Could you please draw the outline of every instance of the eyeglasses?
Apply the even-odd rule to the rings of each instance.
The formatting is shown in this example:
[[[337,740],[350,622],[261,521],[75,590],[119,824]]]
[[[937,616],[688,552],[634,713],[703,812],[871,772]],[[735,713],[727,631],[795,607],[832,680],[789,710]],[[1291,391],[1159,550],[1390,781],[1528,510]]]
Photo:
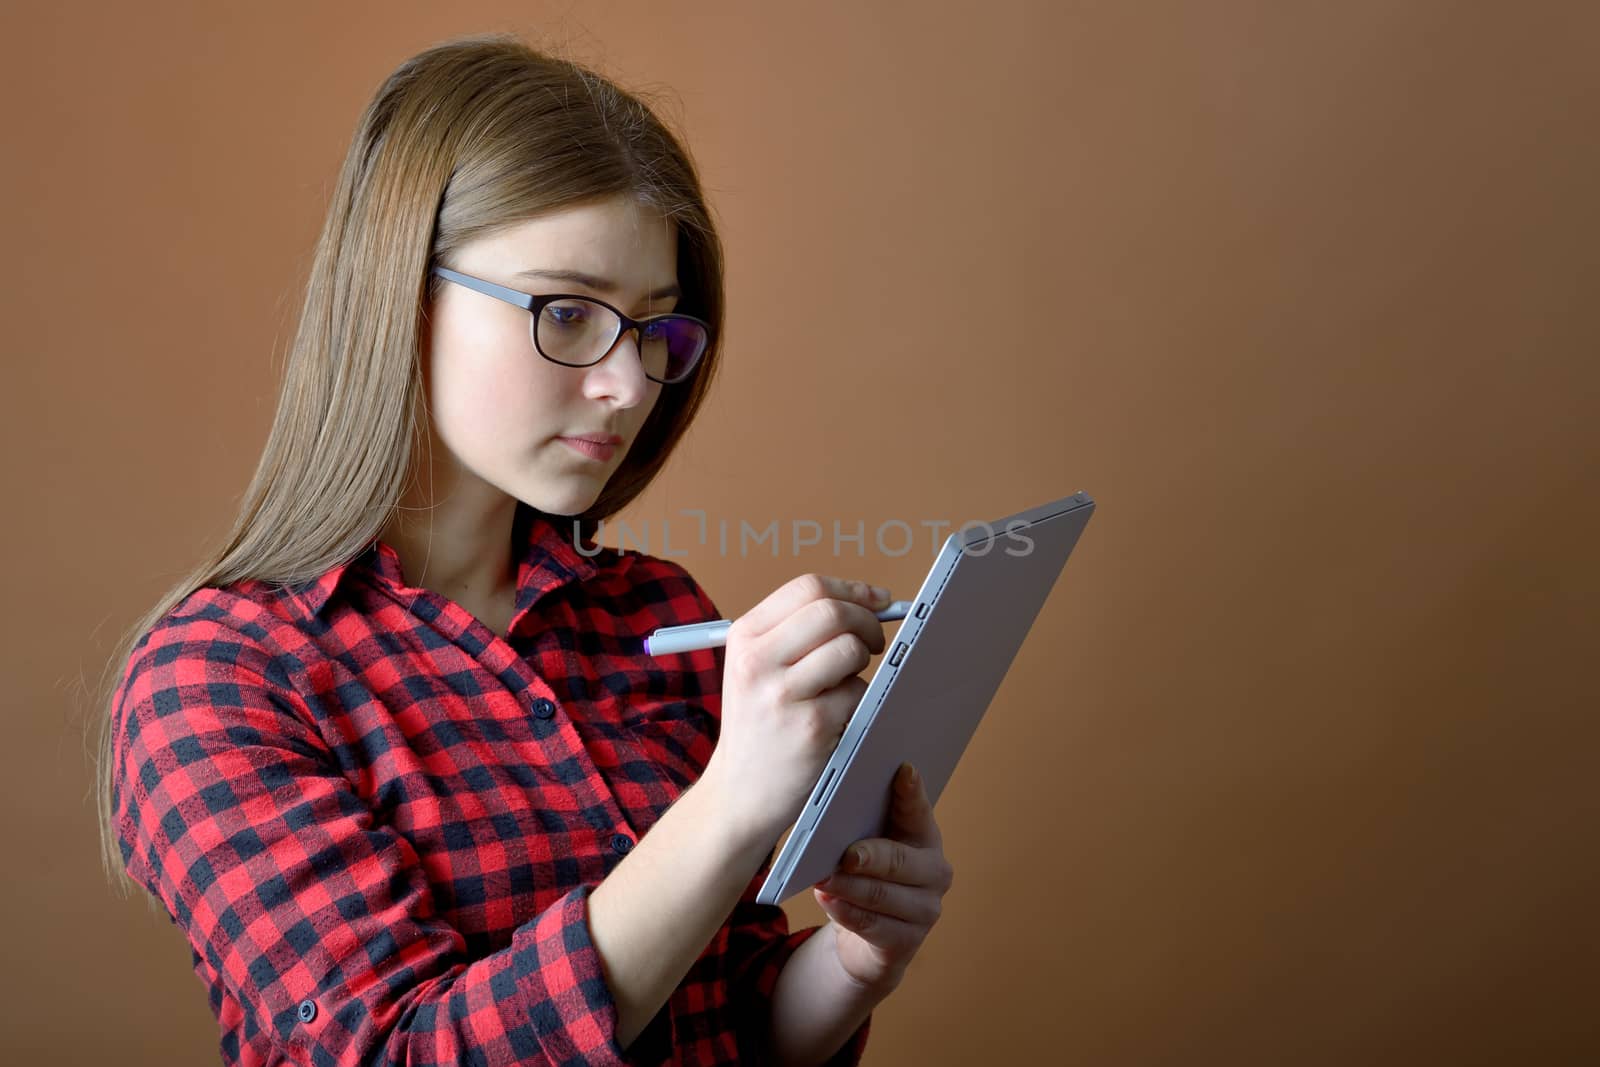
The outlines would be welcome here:
[[[530,311],[530,335],[539,354],[554,363],[575,367],[591,366],[607,356],[624,330],[636,330],[642,366],[647,377],[664,385],[683,381],[693,372],[709,344],[710,326],[700,319],[684,314],[665,314],[638,321],[599,299],[569,294],[533,295],[436,265],[431,271],[434,275]]]

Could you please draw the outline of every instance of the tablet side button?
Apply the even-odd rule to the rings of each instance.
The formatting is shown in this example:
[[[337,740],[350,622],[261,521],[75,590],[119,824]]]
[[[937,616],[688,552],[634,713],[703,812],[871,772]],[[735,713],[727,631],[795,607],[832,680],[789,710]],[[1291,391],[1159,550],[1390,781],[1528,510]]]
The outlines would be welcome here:
[[[908,647],[905,642],[899,642],[891,654],[889,662],[891,666],[898,666],[902,659]]]
[[[827,795],[827,787],[833,776],[834,772],[834,768],[830,767],[820,789],[818,791],[817,799],[813,802],[813,806],[821,804],[824,799]]]
[[[915,618],[920,619],[925,617],[928,609],[928,605],[925,601],[917,605],[914,612]]]

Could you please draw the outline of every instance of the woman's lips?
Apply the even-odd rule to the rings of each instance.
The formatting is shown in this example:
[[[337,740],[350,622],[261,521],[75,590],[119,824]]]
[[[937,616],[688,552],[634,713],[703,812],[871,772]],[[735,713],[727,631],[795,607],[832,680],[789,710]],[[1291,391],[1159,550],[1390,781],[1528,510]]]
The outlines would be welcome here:
[[[593,460],[601,462],[608,461],[614,454],[618,446],[579,438],[560,437],[559,440],[581,455]]]

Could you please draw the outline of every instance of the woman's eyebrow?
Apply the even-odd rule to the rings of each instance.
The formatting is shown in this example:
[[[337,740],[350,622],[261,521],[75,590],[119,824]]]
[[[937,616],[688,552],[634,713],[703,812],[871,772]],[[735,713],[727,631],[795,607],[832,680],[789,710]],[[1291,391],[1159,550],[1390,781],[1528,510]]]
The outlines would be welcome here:
[[[612,281],[576,270],[554,270],[533,268],[518,272],[515,276],[519,278],[538,278],[574,282],[591,289],[610,295],[616,295],[619,287]],[[683,290],[676,284],[671,284],[647,294],[646,299],[652,301],[680,297]]]

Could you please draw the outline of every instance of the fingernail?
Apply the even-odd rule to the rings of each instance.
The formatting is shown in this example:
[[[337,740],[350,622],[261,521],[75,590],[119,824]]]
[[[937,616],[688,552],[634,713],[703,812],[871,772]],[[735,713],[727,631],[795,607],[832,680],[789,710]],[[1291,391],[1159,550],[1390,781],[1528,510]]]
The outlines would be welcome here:
[[[881,601],[886,602],[891,601],[891,596],[890,591],[881,587],[872,586],[871,589],[875,602]]]
[[[867,854],[864,848],[852,848],[852,856],[855,866],[859,867],[865,865],[867,861]]]

